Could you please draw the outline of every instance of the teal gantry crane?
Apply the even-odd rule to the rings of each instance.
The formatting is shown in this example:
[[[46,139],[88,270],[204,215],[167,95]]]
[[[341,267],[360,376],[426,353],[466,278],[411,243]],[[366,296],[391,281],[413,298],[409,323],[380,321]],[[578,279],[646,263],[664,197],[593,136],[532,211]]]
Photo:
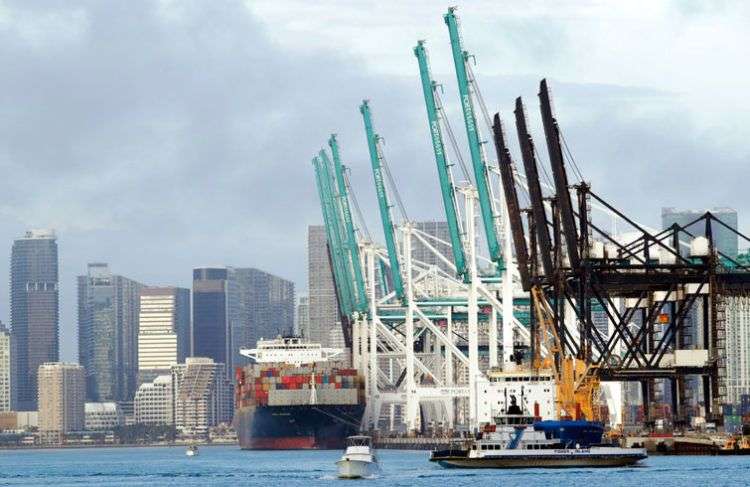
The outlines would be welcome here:
[[[438,86],[432,79],[430,71],[428,57],[424,42],[420,40],[414,50],[415,55],[418,61],[429,127],[441,189],[442,197],[451,240],[452,252],[457,275],[466,279],[466,260],[458,218],[458,212],[454,185],[450,172],[450,164],[447,158],[440,123],[440,117],[435,98],[435,92]]]
[[[344,176],[344,167],[341,160],[338,143],[335,134],[331,134],[328,143],[331,149],[337,186],[337,197],[343,219],[343,224],[345,231],[346,242],[348,249],[348,254],[353,274],[356,293],[355,310],[361,313],[366,313],[368,309],[368,304],[358,245],[349,200],[348,191]]]
[[[396,242],[395,230],[385,181],[380,141],[380,136],[376,134],[373,128],[371,113],[368,100],[363,100],[360,109],[363,118],[375,186],[386,244],[393,286],[397,299],[404,301],[404,288]]]
[[[463,48],[458,26],[458,20],[455,14],[455,7],[450,7],[444,19],[449,31],[452,51],[466,130],[481,213],[491,260],[496,263],[498,271],[503,270],[505,266],[497,228],[497,220],[490,190],[488,168],[481,146],[467,69],[467,63],[470,56]]]

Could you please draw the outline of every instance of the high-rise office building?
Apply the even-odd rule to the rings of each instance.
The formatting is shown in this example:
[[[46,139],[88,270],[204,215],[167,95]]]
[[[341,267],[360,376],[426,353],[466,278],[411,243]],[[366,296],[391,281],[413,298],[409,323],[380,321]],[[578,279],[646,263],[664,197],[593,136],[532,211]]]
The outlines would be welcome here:
[[[309,340],[329,346],[329,338],[331,334],[331,329],[336,328],[340,329],[341,325],[333,274],[331,268],[326,237],[325,227],[321,225],[310,225],[308,229],[307,241],[308,259],[309,322],[306,329],[300,330],[302,335]]]
[[[443,221],[424,221],[411,223],[415,229],[433,238],[424,237],[427,242],[445,258],[449,261],[453,263],[453,257],[450,242],[450,234],[447,222]],[[449,266],[445,261],[441,259],[418,238],[413,238],[412,245],[412,259],[426,264],[435,266],[449,274],[453,274]]]
[[[79,362],[86,370],[87,400],[91,402],[120,401],[130,401],[135,393],[137,381],[138,294],[143,285],[125,277],[112,274],[107,263],[90,263],[86,275],[78,276],[78,340]]]
[[[218,363],[227,363],[227,373],[231,374],[234,367],[246,364],[248,359],[239,355],[240,348],[255,346],[259,337],[274,337],[279,334],[292,331],[294,324],[294,283],[260,270],[251,268],[217,267],[194,269],[193,296],[192,356],[209,357]]]
[[[703,221],[688,225],[709,211],[718,219],[732,229],[736,230],[738,226],[738,216],[736,210],[730,208],[718,207],[720,208],[693,210],[679,210],[675,208],[662,208],[661,219],[662,217],[662,229],[666,229],[675,223],[681,226],[689,225],[686,230],[696,236],[705,234],[705,224]],[[738,252],[738,237],[733,231],[719,224],[713,224],[712,231],[717,250],[722,253],[733,259],[737,258]],[[681,234],[680,239],[689,244],[690,237],[685,234]],[[684,247],[682,252],[686,252]]]
[[[241,347],[255,347],[258,339],[263,338],[273,338],[280,334],[288,334],[293,332],[295,300],[294,286],[292,282],[255,268],[235,268],[234,275],[239,289],[241,318],[239,322],[242,332],[236,334],[235,345],[235,353]],[[239,362],[235,361],[234,366],[244,363],[244,360]]]
[[[38,382],[39,430],[43,433],[45,441],[54,442],[59,442],[63,434],[72,431],[80,431],[84,429],[85,423],[85,373],[82,366],[75,364],[55,362],[42,364],[38,370]]]
[[[204,357],[191,357],[186,359],[186,363],[172,366],[172,380],[174,395],[174,419],[176,428],[184,434],[200,436],[204,436],[208,433],[208,429],[221,423],[226,423],[232,420],[232,386],[226,376],[225,365]]]
[[[226,267],[214,267],[210,268],[198,268],[193,270],[193,318],[191,332],[191,356],[210,357],[214,362],[226,364],[228,369],[233,370],[234,344],[233,327],[236,335],[238,328],[231,325],[240,321],[240,309],[237,284],[233,274],[233,269]]]
[[[6,412],[12,410],[12,387],[11,383],[12,377],[12,344],[11,333],[1,321],[0,323],[0,412]]]
[[[750,298],[745,296],[725,298],[726,336],[726,367],[727,401],[730,404],[740,405],[740,395],[750,394]]]
[[[11,326],[15,349],[15,377],[14,382],[16,403],[14,409],[24,411],[37,410],[37,377],[39,366],[44,363],[59,361],[59,306],[58,283],[58,252],[55,233],[50,230],[32,230],[13,242],[11,258],[11,273],[10,302]]]
[[[305,330],[309,327],[309,296],[300,296],[298,302],[296,309],[295,321],[295,325],[294,330],[295,335],[299,335]]]
[[[146,287],[140,290],[140,303],[138,349],[138,373],[140,382],[149,382],[159,375],[169,373],[171,366],[184,361],[189,354],[190,329],[190,291],[184,288],[170,287]]]

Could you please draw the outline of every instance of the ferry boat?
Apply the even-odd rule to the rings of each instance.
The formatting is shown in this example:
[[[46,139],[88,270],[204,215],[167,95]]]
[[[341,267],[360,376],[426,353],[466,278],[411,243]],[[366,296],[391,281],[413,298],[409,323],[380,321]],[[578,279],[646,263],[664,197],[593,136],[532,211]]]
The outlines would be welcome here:
[[[436,450],[431,453],[430,460],[446,468],[559,468],[582,467],[620,467],[634,465],[648,456],[644,448],[625,448],[601,444],[604,429],[602,423],[580,420],[551,420],[539,421],[537,417],[524,415],[516,403],[515,397],[511,397],[511,404],[505,415],[495,417],[494,423],[489,423],[472,439],[452,444],[448,450]]]
[[[341,459],[336,462],[339,478],[351,479],[371,477],[379,472],[379,464],[372,448],[372,441],[370,436],[352,436],[347,438],[347,447],[345,452]]]
[[[357,434],[365,406],[364,383],[356,370],[342,367],[336,359],[344,352],[339,349],[322,347],[319,343],[312,343],[294,335],[269,340],[259,339],[256,349],[242,349],[239,353],[253,360],[252,364],[236,370],[235,406],[234,423],[241,449],[343,449],[347,437]]]

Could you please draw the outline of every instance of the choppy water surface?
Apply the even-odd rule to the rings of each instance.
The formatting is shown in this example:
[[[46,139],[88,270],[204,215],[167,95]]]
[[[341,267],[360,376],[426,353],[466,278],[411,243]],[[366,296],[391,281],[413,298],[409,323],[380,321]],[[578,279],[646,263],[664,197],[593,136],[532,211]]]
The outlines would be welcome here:
[[[427,451],[379,451],[382,473],[378,478],[363,480],[337,480],[334,463],[342,454],[336,451],[298,451],[256,452],[242,451],[235,447],[202,447],[198,457],[186,458],[184,448],[170,448],[103,448],[63,450],[0,451],[0,485],[43,485],[51,487],[90,485],[155,486],[258,486],[271,487],[333,485],[339,486],[354,482],[360,487],[368,485],[426,486],[449,485],[454,486],[563,486],[606,487],[640,485],[644,487],[750,485],[750,457],[650,457],[641,467],[616,469],[546,470],[446,470],[427,461]]]

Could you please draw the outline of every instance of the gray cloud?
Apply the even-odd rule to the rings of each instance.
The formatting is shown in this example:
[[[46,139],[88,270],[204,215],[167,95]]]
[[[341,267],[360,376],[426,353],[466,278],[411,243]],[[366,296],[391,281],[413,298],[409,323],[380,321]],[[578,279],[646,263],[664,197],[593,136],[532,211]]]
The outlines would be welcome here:
[[[63,355],[75,359],[75,275],[83,273],[87,261],[109,261],[114,271],[150,284],[189,285],[193,266],[220,264],[256,266],[294,280],[302,291],[306,286],[305,225],[321,221],[310,160],[332,132],[338,132],[346,165],[352,166],[354,187],[373,231],[379,226],[358,103],[370,97],[378,130],[386,139],[386,154],[412,219],[441,219],[439,195],[416,66],[401,76],[374,74],[357,59],[335,48],[294,50],[272,43],[263,24],[239,1],[200,2],[104,2],[79,0],[70,2],[0,2],[0,57],[5,64],[0,82],[0,170],[5,175],[0,186],[0,238],[9,256],[11,241],[29,227],[58,227],[61,264]],[[747,150],[721,144],[711,133],[694,125],[684,113],[679,93],[637,87],[553,82],[559,118],[575,156],[594,188],[645,221],[656,225],[659,206],[732,205],[747,214],[746,202],[738,200]],[[485,77],[478,73],[490,110],[501,108],[508,123],[514,97],[523,93],[529,105],[538,145],[543,144],[536,106],[537,82],[545,73]],[[537,44],[523,45],[523,52],[537,52],[540,64],[549,53],[571,55],[563,42],[552,52],[544,46],[564,37],[565,27],[556,23]],[[453,79],[443,79],[456,132],[462,133]],[[0,315],[7,317],[7,279],[0,279]],[[7,275],[7,260],[0,259],[0,274]],[[708,175],[700,176],[706,161],[712,161]],[[519,25],[519,34],[530,26]]]

